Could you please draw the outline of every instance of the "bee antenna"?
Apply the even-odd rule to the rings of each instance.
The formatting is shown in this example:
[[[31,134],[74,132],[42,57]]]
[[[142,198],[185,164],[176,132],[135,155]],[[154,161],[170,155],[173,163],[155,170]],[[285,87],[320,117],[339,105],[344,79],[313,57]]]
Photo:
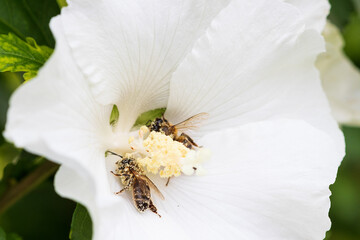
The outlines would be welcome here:
[[[111,151],[106,151],[107,155],[109,153],[113,155],[117,156],[121,158],[122,158],[124,157],[120,155]]]

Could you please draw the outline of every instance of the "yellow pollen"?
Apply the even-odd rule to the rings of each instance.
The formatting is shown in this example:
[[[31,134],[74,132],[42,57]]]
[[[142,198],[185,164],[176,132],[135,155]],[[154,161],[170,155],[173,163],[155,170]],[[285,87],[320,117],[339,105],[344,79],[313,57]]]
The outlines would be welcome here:
[[[135,139],[134,136],[130,136],[128,140],[128,143],[131,144],[134,140]]]
[[[182,143],[175,141],[170,137],[162,133],[158,132],[150,132],[149,136],[143,141],[143,146],[148,153],[147,157],[137,159],[138,163],[143,167],[147,169],[148,172],[155,174],[159,173],[161,177],[165,178],[175,176],[179,176],[181,173],[181,160],[184,159],[190,150],[183,145]]]
[[[142,126],[139,131],[139,135],[142,140],[145,136],[148,137],[146,136],[149,132],[149,131],[148,127],[144,126]]]

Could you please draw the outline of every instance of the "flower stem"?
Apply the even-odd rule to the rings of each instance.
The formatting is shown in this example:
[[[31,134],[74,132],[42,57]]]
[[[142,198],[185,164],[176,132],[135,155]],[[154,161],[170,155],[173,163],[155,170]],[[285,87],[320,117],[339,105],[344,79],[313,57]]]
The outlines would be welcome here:
[[[6,191],[0,198],[0,215],[6,211],[10,207],[32,190],[49,177],[58,169],[59,165],[52,162],[46,160],[32,172],[24,178],[18,183]]]

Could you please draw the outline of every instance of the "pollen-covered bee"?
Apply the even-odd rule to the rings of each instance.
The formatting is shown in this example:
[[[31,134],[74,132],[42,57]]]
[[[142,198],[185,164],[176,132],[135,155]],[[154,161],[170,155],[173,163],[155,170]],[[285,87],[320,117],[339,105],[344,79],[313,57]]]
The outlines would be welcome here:
[[[164,197],[156,186],[144,173],[143,169],[139,166],[134,158],[123,158],[122,156],[108,150],[108,153],[121,157],[121,160],[116,162],[117,168],[115,172],[111,171],[113,175],[120,177],[121,182],[125,187],[115,194],[119,194],[126,190],[132,191],[132,196],[134,204],[136,208],[139,212],[143,212],[148,209],[157,214],[160,218],[161,216],[157,213],[157,209],[152,201],[151,196],[150,188],[156,192],[162,200]]]
[[[147,125],[150,131],[154,131],[163,133],[168,136],[172,138],[176,141],[183,143],[187,148],[191,149],[194,147],[198,147],[198,145],[194,142],[192,138],[183,132],[183,131],[188,130],[192,130],[198,127],[199,124],[208,117],[209,113],[199,113],[181,122],[174,125],[169,122],[164,116],[157,118],[148,124]],[[180,136],[178,136],[178,131],[182,132]]]

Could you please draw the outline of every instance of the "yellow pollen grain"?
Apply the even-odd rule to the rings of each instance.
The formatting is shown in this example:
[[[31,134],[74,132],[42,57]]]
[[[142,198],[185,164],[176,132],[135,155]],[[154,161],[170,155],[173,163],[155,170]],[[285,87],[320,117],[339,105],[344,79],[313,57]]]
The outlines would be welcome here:
[[[190,150],[181,143],[173,140],[171,137],[167,136],[162,133],[158,132],[151,132],[147,138],[143,142],[144,149],[148,152],[148,156],[137,160],[140,165],[146,168],[148,172],[155,174],[159,173],[161,177],[168,178],[166,177],[179,176],[181,173],[181,159],[185,158],[187,154]]]
[[[134,140],[135,139],[134,136],[130,136],[128,140],[128,143],[131,144]]]
[[[142,126],[141,128],[140,126],[139,134],[140,138],[143,138],[147,133],[148,135],[149,131],[148,127],[144,126]]]
[[[131,153],[126,153],[124,156],[124,158],[133,158],[133,154]]]

